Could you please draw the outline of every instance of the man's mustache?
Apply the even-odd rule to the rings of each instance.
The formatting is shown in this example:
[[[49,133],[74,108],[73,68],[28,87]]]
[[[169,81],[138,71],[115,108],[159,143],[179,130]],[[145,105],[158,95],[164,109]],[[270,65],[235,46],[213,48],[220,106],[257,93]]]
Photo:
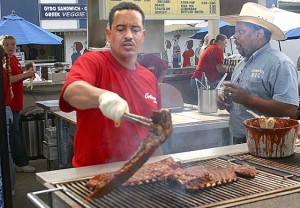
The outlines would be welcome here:
[[[130,39],[123,41],[122,44],[129,44],[134,45],[134,41],[133,43],[132,39]]]

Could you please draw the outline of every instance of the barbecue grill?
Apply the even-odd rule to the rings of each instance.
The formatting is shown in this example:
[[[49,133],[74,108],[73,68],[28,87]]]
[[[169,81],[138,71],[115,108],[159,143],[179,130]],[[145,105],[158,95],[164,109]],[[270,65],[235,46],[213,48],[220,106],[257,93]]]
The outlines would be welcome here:
[[[255,166],[258,172],[254,179],[239,178],[237,182],[232,183],[216,187],[192,192],[188,192],[166,182],[159,182],[128,187],[121,187],[103,198],[87,201],[86,196],[91,192],[84,186],[91,176],[85,177],[78,177],[86,172],[90,167],[82,168],[79,172],[84,173],[77,175],[78,179],[64,180],[57,182],[53,181],[44,185],[51,190],[59,190],[52,193],[52,199],[53,207],[120,207],[171,208],[206,207],[230,207],[289,194],[299,192],[300,190],[300,153],[295,153],[292,157],[281,159],[271,159],[259,158],[252,156],[247,153],[245,144],[241,145],[237,145],[197,151],[170,155],[176,160],[180,159],[184,167],[199,165],[203,165],[215,167],[231,164],[249,164]],[[67,170],[61,170],[42,173],[37,173],[39,180],[50,181],[64,174]],[[102,172],[105,172],[103,167],[109,167],[106,172],[112,171],[119,165],[113,165],[113,167],[109,165],[102,165]],[[37,200],[37,193],[29,193],[31,200]],[[222,154],[226,152],[230,152],[233,154]],[[92,177],[100,172],[92,174]],[[237,149],[246,151],[237,151]]]

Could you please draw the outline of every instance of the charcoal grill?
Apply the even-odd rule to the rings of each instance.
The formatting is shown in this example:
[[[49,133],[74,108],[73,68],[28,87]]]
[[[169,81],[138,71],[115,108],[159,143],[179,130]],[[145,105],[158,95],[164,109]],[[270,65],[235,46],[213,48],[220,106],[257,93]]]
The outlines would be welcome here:
[[[213,157],[211,158],[182,161],[184,167],[199,165],[216,166],[222,166],[234,163],[244,163],[256,166],[258,170],[257,176],[253,179],[239,178],[237,182],[232,183],[216,187],[193,192],[187,192],[166,182],[159,182],[130,187],[121,187],[103,198],[87,201],[86,196],[91,192],[84,186],[90,177],[80,178],[76,180],[53,182],[44,185],[49,189],[60,190],[52,194],[53,207],[99,207],[110,208],[123,207],[168,208],[210,207],[230,207],[243,204],[284,195],[296,192],[300,192],[300,166],[295,162],[300,156],[298,153],[289,158],[274,160],[270,160],[254,157],[246,153]],[[197,151],[189,153],[197,157]],[[34,197],[35,200],[37,196],[33,193]],[[172,157],[176,159],[177,154]]]

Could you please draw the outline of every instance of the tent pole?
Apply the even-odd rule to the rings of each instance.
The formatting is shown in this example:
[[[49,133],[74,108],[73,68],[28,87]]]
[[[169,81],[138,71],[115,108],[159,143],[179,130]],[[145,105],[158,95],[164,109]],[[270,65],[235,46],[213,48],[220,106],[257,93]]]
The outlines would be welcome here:
[[[230,39],[229,37],[231,49],[231,55],[233,55],[233,50],[231,37]]]
[[[8,207],[11,208],[13,207],[12,198],[11,181],[10,170],[9,160],[8,143],[6,119],[6,108],[4,98],[4,91],[3,72],[3,68],[1,64],[0,66],[0,116],[1,120],[0,121],[0,151],[1,163],[2,185],[3,197],[4,207]]]

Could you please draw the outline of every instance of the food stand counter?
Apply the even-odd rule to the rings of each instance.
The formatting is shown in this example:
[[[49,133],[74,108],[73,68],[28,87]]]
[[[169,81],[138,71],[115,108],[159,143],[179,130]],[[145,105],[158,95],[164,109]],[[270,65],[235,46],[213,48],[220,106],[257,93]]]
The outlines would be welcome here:
[[[228,126],[229,114],[223,111],[218,111],[217,113],[209,114],[201,114],[196,111],[198,110],[189,109],[187,112],[172,113],[173,131],[172,135],[163,145],[163,153],[167,154],[188,151],[228,145],[232,143]],[[71,167],[72,149],[68,145],[72,144],[71,140],[73,139],[75,133],[76,123],[76,112],[67,113],[60,111],[55,111],[51,114],[55,115],[58,145],[58,154],[59,168],[64,168]]]

